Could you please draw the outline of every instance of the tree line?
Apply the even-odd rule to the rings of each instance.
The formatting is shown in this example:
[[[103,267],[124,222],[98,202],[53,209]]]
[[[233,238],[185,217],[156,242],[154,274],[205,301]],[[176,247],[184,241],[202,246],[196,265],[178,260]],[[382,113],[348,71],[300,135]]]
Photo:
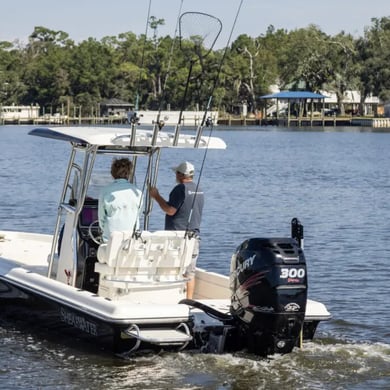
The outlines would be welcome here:
[[[246,102],[250,113],[256,113],[266,102],[258,97],[269,93],[271,85],[277,85],[281,90],[288,89],[292,90],[303,89],[315,92],[324,90],[336,92],[340,110],[343,111],[343,95],[348,90],[360,90],[362,102],[371,94],[385,101],[390,100],[390,17],[373,18],[361,37],[355,37],[343,31],[331,37],[314,25],[290,31],[269,26],[264,34],[254,38],[244,34],[237,37],[228,48],[212,50],[206,55],[206,48],[196,48],[197,36],[180,41],[169,36],[158,37],[157,28],[165,21],[151,16],[149,24],[153,32],[151,37],[125,32],[116,36],[107,36],[98,41],[93,37],[76,44],[66,32],[53,30],[40,26],[35,28],[26,43],[0,41],[0,105],[37,104],[42,107],[50,107],[53,113],[60,112],[65,107],[81,107],[83,116],[88,116],[104,100],[115,98],[132,103],[142,109],[167,109],[203,109],[210,102],[209,97],[214,96],[211,108],[231,112],[241,103]],[[193,66],[190,76],[188,70],[189,63]]]

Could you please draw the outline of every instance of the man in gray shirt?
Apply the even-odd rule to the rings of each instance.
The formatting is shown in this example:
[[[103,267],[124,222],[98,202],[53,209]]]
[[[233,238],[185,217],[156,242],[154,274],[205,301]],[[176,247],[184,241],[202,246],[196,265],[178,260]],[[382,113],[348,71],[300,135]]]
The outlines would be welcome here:
[[[204,192],[193,182],[194,172],[194,165],[186,161],[180,164],[176,167],[172,168],[176,174],[176,178],[177,184],[170,193],[168,202],[163,198],[155,187],[149,187],[149,195],[158,203],[160,207],[165,213],[165,230],[186,230],[195,232],[199,237],[201,220],[204,202]],[[191,265],[186,270],[185,276],[189,278],[187,285],[187,298],[192,299],[195,286],[195,272],[196,262],[199,252],[199,245],[196,244]]]

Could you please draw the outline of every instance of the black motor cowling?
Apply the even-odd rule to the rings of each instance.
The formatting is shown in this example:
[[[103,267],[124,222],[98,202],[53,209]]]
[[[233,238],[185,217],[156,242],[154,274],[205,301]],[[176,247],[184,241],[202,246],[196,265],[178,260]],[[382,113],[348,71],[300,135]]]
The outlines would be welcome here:
[[[304,320],[307,296],[307,284],[306,263],[303,251],[299,246],[297,240],[293,238],[252,238],[243,242],[237,249],[232,257],[230,278],[231,296],[231,313],[236,319],[238,324],[241,343],[251,352],[263,355],[267,355],[275,353],[289,353],[299,342]]]

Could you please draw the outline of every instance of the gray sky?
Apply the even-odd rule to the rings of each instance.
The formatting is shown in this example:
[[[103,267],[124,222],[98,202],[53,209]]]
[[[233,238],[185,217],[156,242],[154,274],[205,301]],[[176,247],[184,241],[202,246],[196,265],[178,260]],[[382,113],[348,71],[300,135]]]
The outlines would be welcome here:
[[[109,1],[93,0],[2,0],[0,11],[0,40],[13,41],[17,39],[24,43],[33,31],[35,26],[42,26],[56,31],[61,30],[69,34],[70,38],[78,42],[91,37],[99,40],[105,36],[115,36],[122,32],[132,31],[138,35],[145,32],[149,0],[113,0]],[[335,35],[343,30],[356,36],[363,36],[364,28],[371,25],[371,18],[390,17],[390,0],[326,0],[322,2],[311,0],[243,0],[241,9],[233,35],[233,39],[243,33],[256,37],[266,32],[268,26],[272,24],[276,28],[283,28],[289,30],[306,27],[310,24],[315,24],[324,32],[330,35]],[[217,44],[218,47],[225,47],[241,0],[152,0],[150,15],[165,19],[165,26],[159,27],[159,35],[174,35],[176,22],[180,7],[182,11],[197,11],[211,14],[221,19],[224,27]]]

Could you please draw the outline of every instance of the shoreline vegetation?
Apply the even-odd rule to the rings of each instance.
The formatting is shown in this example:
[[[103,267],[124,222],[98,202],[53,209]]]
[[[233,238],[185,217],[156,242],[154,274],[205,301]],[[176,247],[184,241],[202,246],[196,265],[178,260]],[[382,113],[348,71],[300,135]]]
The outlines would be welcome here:
[[[338,120],[351,113],[369,118],[385,116],[384,107],[390,100],[390,80],[388,76],[390,45],[390,17],[372,18],[362,37],[355,37],[342,31],[335,35],[328,35],[315,25],[290,31],[269,26],[266,31],[255,38],[241,33],[227,48],[219,50],[203,46],[200,51],[194,50],[195,41],[192,36],[182,38],[158,35],[158,27],[165,21],[152,16],[149,21],[154,36],[149,37],[128,32],[98,40],[91,38],[76,44],[66,32],[53,30],[42,26],[36,26],[26,45],[22,46],[15,42],[0,42],[0,102],[1,106],[24,105],[40,106],[40,115],[48,112],[60,115],[66,113],[69,118],[80,116],[84,124],[91,121],[91,116],[104,116],[104,102],[115,100],[125,102],[127,107],[155,110],[159,107],[175,110],[182,108],[184,91],[188,88],[185,101],[187,110],[205,107],[213,90],[213,109],[232,114],[227,123],[237,123],[233,115],[242,112],[257,116],[262,111],[262,118],[268,117],[270,109],[268,99],[261,98],[274,90],[287,91],[327,91],[332,94],[332,101],[322,109],[335,110],[339,114],[333,124],[342,123]],[[192,78],[188,78],[187,69],[189,54],[194,64]],[[322,125],[329,117],[317,123],[320,118],[314,117],[309,119],[312,125]],[[308,119],[298,118],[298,125],[303,125]],[[250,124],[258,119],[247,118],[243,122]],[[291,116],[288,124],[295,125],[295,119]],[[354,91],[354,99],[349,99],[349,91]],[[284,123],[282,117],[276,117],[278,123]]]

